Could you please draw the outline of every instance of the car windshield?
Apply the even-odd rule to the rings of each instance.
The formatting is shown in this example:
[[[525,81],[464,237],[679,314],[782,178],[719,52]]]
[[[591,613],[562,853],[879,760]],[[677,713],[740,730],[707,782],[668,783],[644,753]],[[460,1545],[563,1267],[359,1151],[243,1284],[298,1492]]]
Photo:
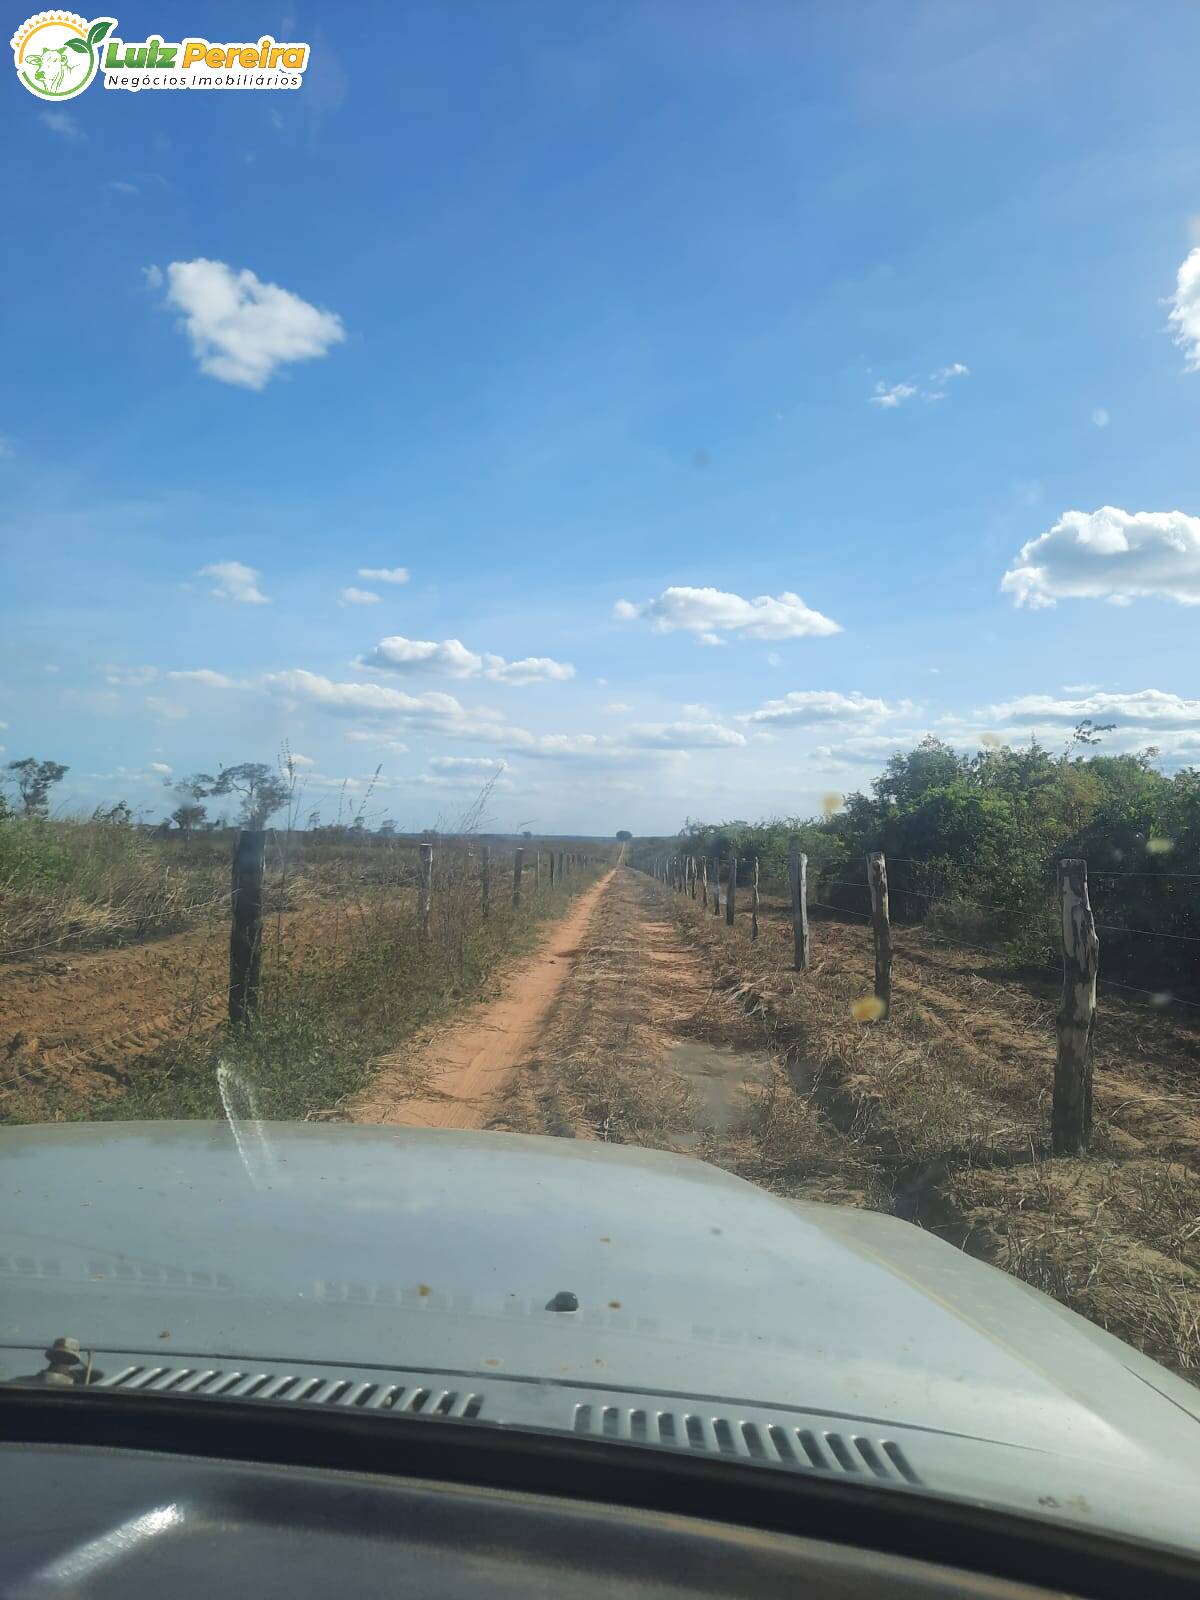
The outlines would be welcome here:
[[[0,635],[0,1378],[285,1398],[352,1394],[362,1406],[550,1428],[995,1504],[1174,1545],[1196,1544],[1200,1461],[1200,495],[1200,145],[1196,120],[1200,17],[1191,7],[999,6],[515,0],[272,12],[169,1],[129,16],[17,18],[4,105],[8,206]]]

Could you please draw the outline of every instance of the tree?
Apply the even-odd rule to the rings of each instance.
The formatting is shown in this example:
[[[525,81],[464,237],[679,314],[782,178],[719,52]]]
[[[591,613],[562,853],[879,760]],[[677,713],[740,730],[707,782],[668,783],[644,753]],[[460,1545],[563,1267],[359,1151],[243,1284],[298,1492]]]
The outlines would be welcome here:
[[[118,827],[131,827],[133,822],[133,812],[127,801],[121,799],[110,806],[99,805],[93,810],[92,822]]]
[[[240,821],[244,827],[258,829],[265,827],[267,820],[289,800],[290,786],[281,776],[264,763],[242,763],[229,767],[222,767],[215,778],[207,774],[198,774],[189,782],[196,797],[217,797],[232,794],[239,798],[241,805]]]
[[[185,842],[190,842],[191,832],[202,825],[207,815],[205,806],[199,803],[183,801],[170,815],[170,821],[174,822],[183,835]]]
[[[633,837],[632,833],[628,830],[621,829],[617,831],[615,836],[617,841],[622,842],[630,842]]]
[[[8,763],[5,771],[14,775],[4,781],[15,784],[21,799],[24,812],[27,816],[46,816],[48,809],[48,797],[50,788],[62,780],[69,768],[65,765],[49,760],[40,760],[30,757]]]

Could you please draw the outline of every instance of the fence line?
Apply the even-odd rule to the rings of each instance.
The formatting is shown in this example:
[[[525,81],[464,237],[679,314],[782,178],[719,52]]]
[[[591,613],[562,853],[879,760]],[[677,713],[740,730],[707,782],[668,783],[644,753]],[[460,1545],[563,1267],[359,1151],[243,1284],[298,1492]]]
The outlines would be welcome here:
[[[1200,937],[1096,923],[1090,903],[1087,862],[1080,858],[1064,858],[1057,864],[1057,894],[1062,958],[1060,999],[1055,1022],[1057,1044],[1051,1108],[1051,1149],[1055,1155],[1077,1155],[1086,1151],[1091,1137],[1093,1049],[1098,984],[1158,998],[1156,992],[1099,976],[1100,931],[1120,936],[1167,938],[1181,943],[1200,944]],[[825,879],[821,885],[868,892],[872,904],[869,913],[806,898],[805,859],[794,847],[789,856],[789,885],[795,947],[794,966],[799,972],[810,963],[808,912],[809,905],[870,923],[872,931],[875,1009],[870,1020],[885,1024],[890,1016],[893,949],[908,957],[907,939],[893,946],[888,893],[887,859],[881,851],[867,854],[865,882]],[[667,855],[651,861],[650,874],[679,892],[687,893],[691,879],[690,856],[682,869],[679,856]],[[738,857],[732,853],[727,861],[726,925],[735,927]],[[753,857],[750,939],[757,939],[760,877],[758,856]],[[977,946],[928,934],[921,928],[919,937],[949,946],[1005,955],[995,947]],[[951,898],[953,903],[1014,915],[1018,908]],[[720,914],[720,860],[713,858],[714,913]],[[895,892],[934,902],[938,898],[932,892],[907,890],[898,885]],[[1200,1012],[1200,1005],[1169,997],[1169,1001]],[[1021,964],[1056,973],[1049,964],[1029,962]],[[1189,880],[1200,875],[1178,874]]]

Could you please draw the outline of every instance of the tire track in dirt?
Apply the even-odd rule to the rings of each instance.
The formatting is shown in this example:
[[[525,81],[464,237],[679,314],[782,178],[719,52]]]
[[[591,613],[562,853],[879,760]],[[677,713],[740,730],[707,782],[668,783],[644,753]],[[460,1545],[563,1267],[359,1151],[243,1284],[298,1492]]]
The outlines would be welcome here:
[[[580,895],[563,918],[552,924],[538,951],[511,974],[498,998],[470,1010],[417,1049],[404,1048],[384,1058],[373,1084],[345,1109],[353,1122],[441,1128],[480,1128],[487,1124],[490,1101],[501,1091],[527,1054],[536,1046],[544,1020],[570,971],[597,907],[614,879],[612,871]],[[433,1093],[414,1095],[410,1084],[433,1079]]]
[[[83,1096],[125,1080],[137,1060],[188,1031],[208,1031],[223,1021],[228,993],[229,925],[223,921],[144,943],[99,951],[73,952],[0,967],[0,1116],[5,1095],[25,1084],[67,1083]],[[296,956],[327,935],[338,919],[337,909],[326,905],[284,912],[278,928],[287,955]],[[271,917],[264,946],[264,961],[269,964],[275,947],[276,923]]]

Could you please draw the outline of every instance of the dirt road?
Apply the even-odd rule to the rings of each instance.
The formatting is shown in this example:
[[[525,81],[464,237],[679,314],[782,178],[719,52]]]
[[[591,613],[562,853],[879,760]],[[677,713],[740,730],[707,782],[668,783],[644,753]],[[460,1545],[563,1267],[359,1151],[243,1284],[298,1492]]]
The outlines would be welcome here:
[[[549,1008],[567,976],[587,933],[595,907],[613,879],[611,872],[578,897],[566,916],[552,925],[535,955],[510,974],[498,999],[473,1008],[422,1046],[407,1047],[384,1060],[375,1082],[347,1109],[352,1121],[433,1127],[476,1128],[486,1125],[489,1102],[535,1044]],[[414,1065],[424,1080],[434,1080],[434,1094],[413,1098],[405,1085],[414,1077]]]

